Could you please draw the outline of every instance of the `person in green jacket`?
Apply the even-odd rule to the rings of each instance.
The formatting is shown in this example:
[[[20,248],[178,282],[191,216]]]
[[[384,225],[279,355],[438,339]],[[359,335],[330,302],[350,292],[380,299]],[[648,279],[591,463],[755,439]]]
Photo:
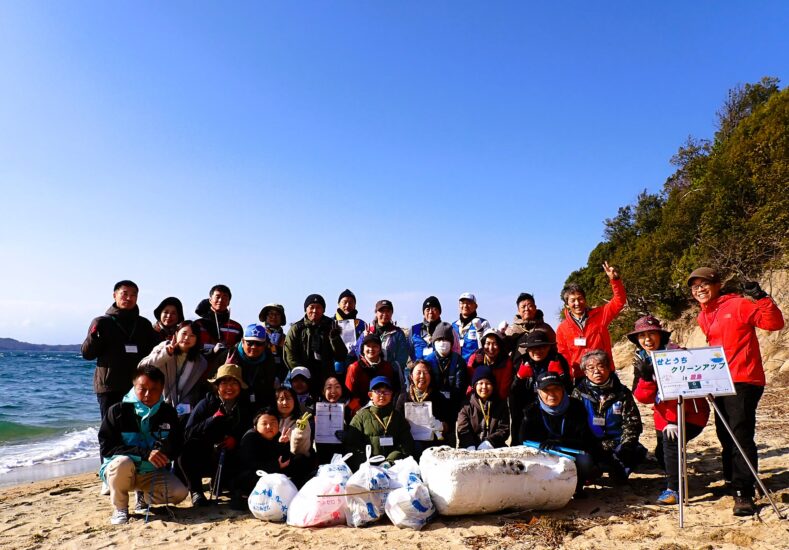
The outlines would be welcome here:
[[[373,455],[383,455],[389,463],[414,454],[414,443],[409,424],[404,415],[394,409],[392,384],[388,377],[382,376],[371,379],[369,395],[371,403],[359,411],[353,418],[344,438],[344,442],[347,452],[354,453],[347,463],[355,470],[366,458],[366,446],[371,445]]]

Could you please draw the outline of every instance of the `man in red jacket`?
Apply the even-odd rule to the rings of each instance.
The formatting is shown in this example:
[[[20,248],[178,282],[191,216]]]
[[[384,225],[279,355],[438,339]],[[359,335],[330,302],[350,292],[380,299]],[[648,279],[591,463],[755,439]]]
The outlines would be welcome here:
[[[556,330],[556,341],[558,350],[570,363],[575,379],[583,377],[583,372],[580,367],[580,360],[584,353],[593,349],[603,349],[609,357],[609,363],[613,368],[614,363],[611,351],[611,342],[608,327],[621,311],[626,303],[626,294],[624,286],[615,268],[604,261],[603,268],[610,281],[613,294],[611,301],[600,307],[588,308],[584,291],[577,283],[569,283],[562,289],[562,298],[565,304],[565,318]]]
[[[702,306],[697,321],[705,335],[710,346],[722,346],[727,360],[737,394],[733,396],[718,397],[714,400],[754,467],[758,469],[755,439],[756,410],[765,387],[765,375],[755,328],[774,331],[784,327],[783,315],[775,303],[756,282],[746,282],[743,286],[744,297],[732,294],[721,295],[721,280],[717,271],[707,267],[701,267],[691,272],[688,281],[693,297]],[[755,480],[721,421],[716,413],[716,432],[721,443],[724,478],[731,483],[735,501],[733,515],[744,516],[755,514],[756,509],[753,501]]]

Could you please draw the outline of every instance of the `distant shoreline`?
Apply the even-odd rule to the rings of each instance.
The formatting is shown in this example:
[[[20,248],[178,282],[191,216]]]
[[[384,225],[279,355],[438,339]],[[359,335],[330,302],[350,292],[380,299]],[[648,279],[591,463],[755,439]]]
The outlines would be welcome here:
[[[57,345],[43,344],[36,344],[20,341],[10,338],[0,338],[0,352],[9,351],[51,351],[74,352],[79,352],[82,347],[78,344]]]

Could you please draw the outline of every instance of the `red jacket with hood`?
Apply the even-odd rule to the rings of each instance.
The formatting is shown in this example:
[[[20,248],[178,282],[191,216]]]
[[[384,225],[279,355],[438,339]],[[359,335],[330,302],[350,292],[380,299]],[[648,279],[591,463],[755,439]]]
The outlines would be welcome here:
[[[608,355],[611,367],[615,368],[611,350],[611,342],[608,327],[623,308],[626,302],[626,292],[621,279],[610,280],[613,295],[612,299],[603,306],[591,308],[587,310],[588,317],[583,331],[573,319],[569,310],[565,309],[565,318],[558,327],[556,333],[556,341],[558,350],[569,362],[573,370],[573,377],[577,379],[583,376],[580,366],[580,359],[586,352],[595,349],[601,349]],[[586,338],[586,346],[575,346],[575,338]]]
[[[722,346],[729,366],[733,381],[761,386],[765,385],[765,375],[755,328],[773,331],[782,329],[784,325],[783,315],[773,300],[768,296],[756,301],[732,294],[725,294],[702,305],[697,319],[698,323],[705,335],[710,346]]]

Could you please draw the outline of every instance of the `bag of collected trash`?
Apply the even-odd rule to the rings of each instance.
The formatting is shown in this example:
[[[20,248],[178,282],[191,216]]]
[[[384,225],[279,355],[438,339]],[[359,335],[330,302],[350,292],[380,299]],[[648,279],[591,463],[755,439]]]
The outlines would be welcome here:
[[[366,450],[367,459],[349,479],[346,485],[346,522],[348,526],[359,527],[379,520],[384,513],[386,498],[390,490],[390,479],[385,469],[373,464],[385,461],[383,456],[377,455],[371,457],[371,446],[367,445]]]
[[[342,524],[345,520],[346,503],[344,495],[346,491],[346,484],[352,472],[344,461],[352,455],[342,456],[336,453],[329,464],[321,465],[318,470],[317,475],[306,483],[291,502],[287,515],[287,524],[299,527],[321,527]]]
[[[422,480],[418,464],[412,456],[405,459],[399,460],[387,471],[391,479],[390,487],[397,486],[387,497],[385,505],[385,511],[391,522],[398,527],[419,530],[436,514],[436,510],[430,498],[429,490]]]
[[[274,522],[282,522],[286,520],[290,504],[299,491],[294,484],[286,475],[278,473],[269,474],[262,470],[256,472],[260,477],[254,489],[248,498],[248,506],[254,517],[262,520]]]

